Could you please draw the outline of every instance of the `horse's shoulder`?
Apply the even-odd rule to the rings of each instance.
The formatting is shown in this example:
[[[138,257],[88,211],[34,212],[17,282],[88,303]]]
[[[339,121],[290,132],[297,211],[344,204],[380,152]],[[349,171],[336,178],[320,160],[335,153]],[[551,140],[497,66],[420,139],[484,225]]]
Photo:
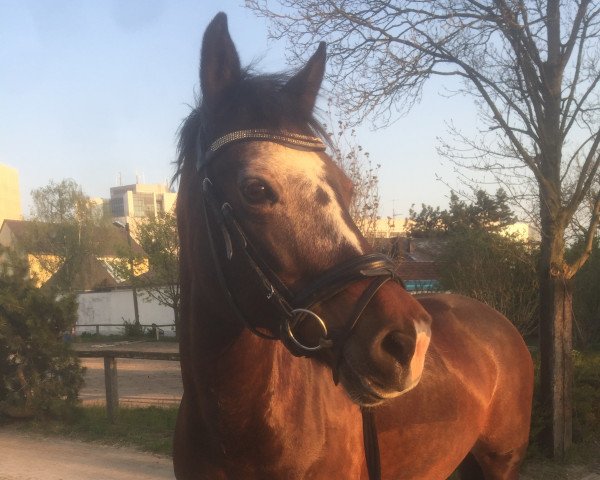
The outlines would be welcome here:
[[[415,296],[417,299],[426,310],[431,314],[447,314],[454,312],[473,309],[478,310],[483,310],[493,312],[497,312],[487,305],[473,298],[458,294],[439,293],[437,294],[427,294]]]
[[[444,324],[446,328],[468,328],[475,332],[481,330],[491,329],[495,332],[505,332],[505,334],[512,336],[516,331],[515,327],[504,315],[488,305],[476,299],[457,294],[432,294],[418,297],[418,300],[424,308],[431,316],[433,321],[434,327],[441,328]]]
[[[512,345],[524,352],[527,351],[521,335],[509,319],[493,308],[475,299],[457,294],[434,294],[418,297],[419,301],[432,318],[431,328],[436,341],[440,340],[440,335],[450,338],[467,335],[478,345],[490,344],[505,345]]]

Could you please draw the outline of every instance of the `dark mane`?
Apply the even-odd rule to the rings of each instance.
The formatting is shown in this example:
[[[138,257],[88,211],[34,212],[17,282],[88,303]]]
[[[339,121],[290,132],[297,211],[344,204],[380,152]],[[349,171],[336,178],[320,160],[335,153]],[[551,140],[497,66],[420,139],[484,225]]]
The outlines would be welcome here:
[[[299,110],[294,99],[281,91],[292,75],[288,74],[252,74],[249,70],[245,70],[240,81],[228,91],[226,97],[214,112],[209,112],[200,97],[189,115],[182,123],[179,130],[178,155],[176,162],[176,172],[172,181],[177,180],[183,172],[195,165],[198,149],[203,149],[218,137],[232,131],[251,128],[265,128],[273,130],[291,130],[301,133],[319,136],[326,144],[330,145],[330,140],[322,125],[313,114],[307,118],[298,114]]]

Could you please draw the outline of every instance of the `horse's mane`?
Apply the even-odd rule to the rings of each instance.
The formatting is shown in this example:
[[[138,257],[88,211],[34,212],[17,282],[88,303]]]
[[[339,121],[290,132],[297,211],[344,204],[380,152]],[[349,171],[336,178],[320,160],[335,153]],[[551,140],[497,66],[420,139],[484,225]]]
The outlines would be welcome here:
[[[242,128],[254,128],[287,129],[292,128],[301,132],[319,136],[326,144],[330,145],[330,139],[322,125],[313,113],[308,118],[298,115],[298,109],[289,95],[282,94],[283,88],[292,75],[287,73],[271,74],[254,74],[247,68],[242,73],[242,78],[227,94],[227,98],[224,102],[224,110],[234,109],[233,115],[230,111],[228,117],[238,119],[228,130],[234,130]],[[205,136],[205,145],[210,139],[214,140],[217,136],[205,119],[207,115],[201,97],[197,97],[195,105],[189,115],[183,121],[179,129],[178,154],[176,162],[176,171],[173,178],[174,183],[188,167],[195,165],[198,149],[205,147],[199,144],[199,133],[203,132]],[[229,132],[217,132],[221,135]]]

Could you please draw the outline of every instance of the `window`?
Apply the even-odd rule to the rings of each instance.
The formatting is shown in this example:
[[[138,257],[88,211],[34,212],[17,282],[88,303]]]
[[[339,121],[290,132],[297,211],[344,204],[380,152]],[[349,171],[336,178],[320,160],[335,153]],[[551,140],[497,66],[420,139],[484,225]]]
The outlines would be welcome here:
[[[110,199],[110,207],[111,213],[113,217],[124,217],[125,215],[124,206],[124,202],[122,197],[114,197]]]

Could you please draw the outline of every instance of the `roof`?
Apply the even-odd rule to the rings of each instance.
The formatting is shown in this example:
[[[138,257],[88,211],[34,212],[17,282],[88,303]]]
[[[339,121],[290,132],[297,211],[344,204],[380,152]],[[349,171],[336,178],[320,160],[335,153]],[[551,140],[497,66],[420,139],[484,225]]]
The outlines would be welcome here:
[[[401,279],[406,281],[413,280],[440,280],[439,264],[435,262],[423,261],[413,261],[407,260],[398,262],[397,272]]]
[[[4,220],[0,231],[9,229],[16,243],[22,245],[32,236],[36,239],[35,244],[29,253],[38,253],[53,254],[52,238],[64,232],[62,225],[34,221],[12,220]],[[89,227],[92,231],[85,231],[91,238],[99,240],[97,246],[96,256],[100,257],[115,256],[121,255],[129,250],[128,246],[127,233],[124,229],[111,224]],[[136,241],[132,238],[132,248],[134,255],[143,255],[144,251]],[[67,225],[67,228],[77,228],[73,225]]]
[[[69,280],[73,290],[86,291],[107,288],[112,288],[123,285],[116,280],[111,273],[104,262],[91,255],[87,255],[79,265],[78,269]],[[69,263],[67,260],[59,269],[44,285],[51,286],[61,282],[66,277],[70,276],[69,267]]]
[[[410,238],[402,236],[371,239],[374,250],[388,255],[400,261],[412,261],[418,263],[430,263],[435,261],[439,256],[443,248],[445,242],[443,239],[433,238],[432,239]]]

